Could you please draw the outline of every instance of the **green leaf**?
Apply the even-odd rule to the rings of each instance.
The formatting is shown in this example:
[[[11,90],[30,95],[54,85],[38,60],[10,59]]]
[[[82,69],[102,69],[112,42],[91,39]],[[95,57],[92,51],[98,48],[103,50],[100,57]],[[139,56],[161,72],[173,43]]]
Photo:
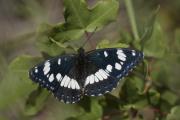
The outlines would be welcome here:
[[[122,87],[121,93],[120,95],[120,99],[125,102],[127,103],[131,103],[132,104],[142,99],[143,98],[142,93],[142,92],[144,85],[143,80],[137,77],[133,76],[134,77],[128,77],[125,82],[123,86]]]
[[[156,17],[160,7],[158,6],[156,10],[153,12],[152,13],[149,18],[145,24],[143,31],[143,34],[141,36],[141,44],[143,48],[144,46],[144,45],[151,37],[153,32],[155,20],[156,20]]]
[[[68,27],[69,28],[73,29],[75,28],[79,28],[83,29],[86,28],[87,24],[88,24],[89,14],[90,14],[85,0],[64,0],[65,11],[64,13],[65,21]]]
[[[16,73],[16,77],[17,76],[20,78],[25,79],[29,79],[29,69],[39,62],[42,61],[42,58],[38,57],[34,57],[26,55],[21,55],[23,56],[20,56],[15,59],[11,62],[9,66],[9,70],[14,73]]]
[[[141,79],[135,76],[134,78],[133,76],[134,81],[133,79],[134,87],[136,87],[138,94],[142,94],[144,86],[144,81]]]
[[[114,20],[117,15],[119,4],[120,3],[116,0],[101,0],[91,9],[89,9],[85,0],[64,0],[65,11],[64,14],[65,19],[65,23],[60,23],[56,25],[52,26],[53,25],[44,24],[41,26],[38,33],[37,42],[36,44],[40,51],[48,54],[52,56],[55,56],[63,53],[67,51],[72,51],[82,45],[83,44],[78,44],[71,46],[72,40],[78,40],[82,37],[85,32],[91,32],[95,30],[97,28],[99,29],[111,22],[113,20]],[[70,45],[68,46],[64,45],[66,44]],[[110,8],[108,7],[111,6]],[[53,39],[54,41],[51,40]]]
[[[87,28],[86,26],[86,31],[91,32],[92,32],[97,28],[99,29],[111,22],[117,17],[119,5],[119,1],[115,0],[102,0],[98,2],[90,11],[89,22]]]
[[[96,28],[101,28],[105,25],[109,23],[115,19],[117,15],[119,4],[120,3],[116,0],[101,0],[92,7],[92,9],[88,9],[88,7],[85,0],[75,0],[77,1],[71,0],[64,0],[65,9],[65,13],[64,13],[66,25],[69,30],[69,28],[74,29],[83,29],[89,32],[93,32]],[[110,6],[112,7],[109,7]]]
[[[38,30],[37,34],[37,38],[36,38],[37,40],[36,45],[42,53],[43,52],[44,52],[52,56],[54,56],[59,54],[64,50],[61,48],[56,44],[50,40],[50,38],[53,34],[52,33],[58,32],[54,29],[56,28],[48,24],[43,23],[45,24],[41,24],[41,25]]]
[[[167,120],[179,120],[180,116],[180,106],[176,106],[172,108],[170,114],[167,115]]]
[[[175,94],[170,91],[166,91],[162,94],[161,98],[166,101],[171,105],[173,105],[177,102],[178,98],[176,94]]]
[[[59,47],[56,43],[52,42],[47,36],[41,36],[38,38],[38,42],[36,44],[40,51],[43,52],[44,52],[51,56],[55,56],[60,54],[64,52],[64,48],[63,47]]]
[[[115,90],[111,91],[110,94],[118,98],[119,98],[119,95],[121,91],[123,84],[124,86],[125,79],[124,79],[120,80],[120,81]]]
[[[167,87],[174,91],[174,93],[175,93],[180,90],[180,89],[179,85],[180,87],[179,74],[180,67],[179,58],[180,58],[179,54],[171,54],[173,53],[169,54],[167,52],[166,56],[162,57],[164,58],[157,61],[157,62],[153,64],[153,71],[151,72],[152,80],[155,80],[156,84],[160,87],[166,86]]]
[[[67,30],[66,32],[66,27],[65,29],[64,24],[59,24],[55,26],[53,26],[46,24],[42,24],[39,29],[38,31],[37,40],[36,44],[40,51],[49,54],[51,56],[55,56],[59,55],[68,50],[69,50],[73,51],[75,48],[74,46],[70,46],[70,42],[68,41],[76,40],[80,38],[83,34],[84,33],[83,30]]]
[[[98,49],[103,48],[125,48],[129,47],[127,44],[119,43],[120,42],[116,43],[114,42],[113,44],[111,41],[111,44],[109,40],[101,40],[100,44],[99,42],[97,46]]]
[[[70,41],[77,40],[84,34],[84,30],[80,29],[73,29],[71,30],[64,31],[57,33],[54,37],[54,39],[58,41]]]
[[[89,120],[96,120],[101,119],[102,115],[102,108],[96,99],[91,99],[91,112],[89,113],[85,113],[81,115],[78,117],[76,118],[79,120],[86,120],[84,119]]]
[[[123,30],[120,30],[120,39],[117,41],[124,43],[124,44],[128,44],[128,46],[131,42],[132,44],[133,39],[132,35],[127,31]]]
[[[149,97],[151,104],[155,105],[159,104],[160,98],[160,93],[154,89],[150,89],[148,92],[150,93],[148,93],[150,98]]]
[[[135,108],[140,109],[142,109],[146,107],[147,105],[148,107],[148,103],[146,99],[145,100],[145,96],[144,99],[142,98],[133,104],[135,107]]]
[[[21,56],[13,60],[9,66],[9,70],[7,74],[3,80],[1,81],[0,88],[0,109],[2,109],[6,107],[11,105],[13,103],[26,98],[36,87],[36,85],[34,84],[32,84],[32,82],[28,77],[28,72],[31,67],[36,63],[40,61],[40,58],[28,56]]]
[[[39,89],[32,92],[29,97],[27,101],[26,100],[25,110],[23,111],[26,116],[30,116],[35,115],[44,107],[45,103],[45,102],[47,99],[49,95],[49,92],[46,90],[42,88],[39,88]]]
[[[146,56],[151,56],[159,58],[162,58],[164,56],[167,49],[167,42],[165,38],[165,35],[159,23],[156,22],[154,26],[154,28],[152,36],[150,39],[151,40],[146,41],[146,43],[144,45],[144,52]]]

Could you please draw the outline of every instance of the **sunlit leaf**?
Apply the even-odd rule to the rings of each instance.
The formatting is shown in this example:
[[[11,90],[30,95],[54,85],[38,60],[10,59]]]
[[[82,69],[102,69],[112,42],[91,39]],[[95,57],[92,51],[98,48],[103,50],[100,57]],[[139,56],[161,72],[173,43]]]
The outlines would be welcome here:
[[[90,11],[89,22],[86,28],[86,29],[88,32],[92,32],[97,28],[101,28],[105,25],[109,23],[114,20],[117,16],[119,5],[119,1],[115,0],[100,0]]]
[[[129,46],[127,44],[119,43],[111,42],[108,40],[102,40],[97,46],[97,48],[126,48]]]
[[[69,26],[72,30],[72,28],[76,29],[74,28],[79,28],[83,29],[87,26],[90,12],[89,11],[87,7],[87,4],[85,0],[64,0],[65,11],[64,13],[65,21],[69,29]]]
[[[54,37],[55,40],[60,41],[58,40],[68,41],[73,40],[71,41],[76,40],[77,40],[84,34],[84,30],[80,29],[71,29],[73,30],[69,30],[57,33]]]

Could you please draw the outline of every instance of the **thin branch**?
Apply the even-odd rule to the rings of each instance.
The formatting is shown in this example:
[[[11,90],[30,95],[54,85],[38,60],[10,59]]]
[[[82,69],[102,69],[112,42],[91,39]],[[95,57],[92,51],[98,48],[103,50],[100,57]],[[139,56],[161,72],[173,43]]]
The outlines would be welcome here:
[[[126,7],[128,14],[128,15],[132,29],[133,34],[136,41],[139,41],[140,39],[138,32],[137,27],[135,16],[134,9],[132,3],[132,1],[130,0],[124,0],[125,2]]]

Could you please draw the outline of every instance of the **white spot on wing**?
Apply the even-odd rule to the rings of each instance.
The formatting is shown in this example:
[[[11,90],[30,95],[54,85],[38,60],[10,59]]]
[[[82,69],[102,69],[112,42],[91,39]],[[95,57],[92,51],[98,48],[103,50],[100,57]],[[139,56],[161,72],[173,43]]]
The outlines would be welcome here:
[[[104,52],[104,56],[107,57],[108,55],[108,54],[105,50]]]
[[[49,74],[47,74],[47,78],[49,78]]]
[[[69,88],[70,89],[80,89],[80,87],[76,80],[72,79],[67,83],[69,84],[65,86],[64,84],[64,86]]]
[[[95,76],[94,75],[94,80],[95,82],[99,82],[99,79]]]
[[[126,56],[122,50],[117,50],[118,59],[123,60],[121,61],[126,61]]]
[[[103,80],[103,78],[99,72],[99,71],[95,73],[95,74],[99,80]]]
[[[54,74],[51,74],[49,78],[49,82],[52,82],[54,79]]]
[[[35,69],[35,73],[38,73],[38,69],[36,67]]]
[[[85,86],[89,84],[93,84],[95,82],[99,82],[101,80],[102,82],[103,79],[107,79],[109,75],[110,74],[106,73],[103,69],[98,70],[95,74],[95,75],[92,74],[87,77],[85,82]],[[112,67],[112,66],[111,65],[111,67]]]
[[[50,62],[48,60],[45,62],[45,66],[50,66]]]
[[[106,69],[108,70],[106,71],[112,72],[112,66],[111,65],[107,65]]]
[[[122,66],[118,63],[115,63],[115,67],[117,70],[121,70]]]
[[[44,75],[45,75],[50,71],[50,67],[44,67],[43,72],[44,70]]]
[[[72,78],[68,85],[68,88],[71,88],[71,86]]]
[[[107,70],[103,70],[106,75],[109,76],[110,76],[108,71]]]
[[[59,72],[56,76],[57,81],[61,81],[62,77],[60,73]]]
[[[123,57],[127,57],[126,56],[123,52],[124,51],[120,50],[122,52],[118,52],[119,50],[117,51],[117,55],[119,55]]]
[[[68,76],[65,75],[63,79],[62,80],[60,85],[63,86],[64,86],[66,79],[67,81]]]
[[[136,54],[134,50],[132,50],[132,55],[135,56]]]
[[[104,70],[102,69],[100,69],[99,72],[101,76],[105,79],[107,79],[107,76]]]
[[[118,55],[118,58],[123,61],[126,61],[126,57],[122,56],[123,55]]]
[[[119,54],[123,53],[123,51],[119,49],[117,50],[117,54]]]
[[[76,88],[75,81],[73,78],[71,81],[71,88],[74,89]]]
[[[61,59],[59,57],[58,61],[58,65],[62,64],[61,63]]]
[[[50,70],[50,62],[48,61],[46,62],[45,62],[43,70],[45,76]]]
[[[74,82],[75,80],[74,84],[75,82],[75,87],[76,89],[80,89],[80,87],[75,79]]]
[[[64,84],[64,87],[67,87],[71,79],[68,77],[67,78]]]
[[[89,77],[90,81],[90,84],[93,84],[94,82],[94,75],[90,75],[90,79]]]
[[[90,83],[90,78],[89,80],[90,76],[89,75],[86,79],[85,84],[85,86]]]

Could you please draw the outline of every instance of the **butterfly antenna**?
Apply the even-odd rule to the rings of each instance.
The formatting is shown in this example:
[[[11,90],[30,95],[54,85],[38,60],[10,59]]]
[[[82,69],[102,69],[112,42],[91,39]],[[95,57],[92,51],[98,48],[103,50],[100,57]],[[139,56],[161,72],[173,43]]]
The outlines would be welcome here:
[[[87,38],[85,42],[84,42],[82,46],[83,48],[92,37],[96,31],[97,30],[97,26],[94,31],[90,34],[87,32],[85,32]],[[92,44],[91,45],[92,47]]]

